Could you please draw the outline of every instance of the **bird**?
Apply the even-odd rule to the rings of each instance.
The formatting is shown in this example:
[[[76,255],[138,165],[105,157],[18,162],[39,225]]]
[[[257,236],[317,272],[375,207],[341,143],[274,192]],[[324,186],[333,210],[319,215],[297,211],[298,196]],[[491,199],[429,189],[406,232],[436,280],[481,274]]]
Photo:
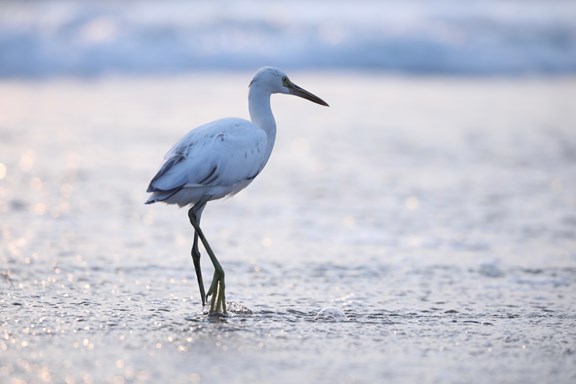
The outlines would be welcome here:
[[[293,83],[283,70],[273,67],[261,67],[255,74],[249,85],[248,99],[250,120],[239,118],[223,118],[202,125],[190,131],[172,146],[165,156],[160,168],[150,182],[146,191],[151,194],[145,203],[150,204],[160,202],[189,208],[188,213],[189,220],[194,230],[194,236],[191,252],[203,308],[210,297],[209,315],[226,315],[225,286],[225,273],[200,227],[201,216],[208,202],[234,195],[249,185],[261,172],[270,158],[276,138],[276,124],[271,108],[271,94],[284,94],[298,96],[320,105],[329,106],[324,100]],[[214,267],[214,273],[212,282],[207,293],[205,292],[200,265],[199,241],[201,242]]]

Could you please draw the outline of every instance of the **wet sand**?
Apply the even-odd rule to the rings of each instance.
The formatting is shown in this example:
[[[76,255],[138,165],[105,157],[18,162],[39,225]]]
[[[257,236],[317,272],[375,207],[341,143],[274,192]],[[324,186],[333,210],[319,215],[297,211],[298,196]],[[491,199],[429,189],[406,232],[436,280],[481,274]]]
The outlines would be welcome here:
[[[529,79],[408,78],[360,74],[293,73],[292,80],[328,101],[330,109],[288,96],[273,96],[273,106],[279,130],[275,150],[267,167],[249,188],[231,199],[210,203],[203,216],[204,229],[226,271],[230,315],[224,322],[210,322],[202,311],[190,253],[192,231],[185,210],[162,205],[144,206],[146,186],[172,143],[196,125],[223,116],[247,116],[246,93],[251,75],[207,73],[165,78],[117,77],[90,80],[0,81],[0,382],[115,383],[139,382],[258,383],[296,382],[333,383],[413,382],[432,383],[513,383],[536,382],[573,383],[576,379],[576,210],[576,78]],[[207,285],[213,272],[206,256],[202,261]]]

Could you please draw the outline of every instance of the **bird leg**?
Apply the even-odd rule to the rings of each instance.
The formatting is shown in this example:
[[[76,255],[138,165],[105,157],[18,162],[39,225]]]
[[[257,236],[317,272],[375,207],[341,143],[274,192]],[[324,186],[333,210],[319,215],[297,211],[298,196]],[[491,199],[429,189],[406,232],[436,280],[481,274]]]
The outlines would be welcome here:
[[[198,282],[202,303],[203,307],[206,302],[206,296],[203,282],[201,269],[200,264],[200,253],[198,249],[198,236],[196,232],[194,234],[194,239],[193,246],[191,252],[192,257]]]
[[[195,230],[195,238],[198,236],[209,256],[214,267],[214,277],[206,297],[212,296],[209,313],[212,314],[221,312],[226,315],[225,290],[225,284],[224,279],[225,275],[224,271],[210,246],[199,225],[199,217],[206,203],[207,202],[201,202],[194,205],[189,211],[189,215],[190,221]]]

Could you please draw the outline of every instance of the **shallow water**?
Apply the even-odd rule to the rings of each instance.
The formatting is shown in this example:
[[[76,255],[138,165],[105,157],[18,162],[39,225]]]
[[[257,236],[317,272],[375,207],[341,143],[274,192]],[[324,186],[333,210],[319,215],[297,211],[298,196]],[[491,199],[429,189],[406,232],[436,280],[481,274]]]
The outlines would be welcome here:
[[[207,74],[160,78],[107,78],[89,81],[58,79],[43,82],[5,81],[0,82],[0,287],[0,382],[191,382],[264,383],[281,382],[360,383],[383,382],[551,382],[568,383],[576,380],[576,109],[576,79],[421,79],[345,74],[294,73],[291,79],[330,102],[330,109],[290,97],[274,96],[273,105],[279,127],[277,144],[268,167],[249,188],[233,198],[209,204],[202,219],[205,231],[226,272],[230,316],[223,321],[210,321],[202,311],[189,252],[192,232],[185,211],[164,205],[144,206],[145,189],[166,150],[191,127],[224,115],[245,116],[248,74]],[[202,260],[207,284],[212,273],[207,257]]]

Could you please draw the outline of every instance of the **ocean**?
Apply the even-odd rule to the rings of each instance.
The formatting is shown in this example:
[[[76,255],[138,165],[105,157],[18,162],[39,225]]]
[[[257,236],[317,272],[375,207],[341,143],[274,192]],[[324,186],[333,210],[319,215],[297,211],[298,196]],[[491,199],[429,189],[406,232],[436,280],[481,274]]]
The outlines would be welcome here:
[[[538,382],[571,383],[576,381],[576,79],[574,75],[574,14],[572,2],[432,2],[153,2],[27,2],[1,3],[0,9],[0,383],[517,383]],[[226,272],[227,318],[211,319],[202,307],[190,253],[193,237],[186,210],[160,204],[145,205],[147,186],[169,148],[191,128],[225,116],[247,117],[247,91],[256,67],[280,65],[296,83],[330,103],[328,108],[286,95],[271,96],[279,133],[270,161],[253,183],[234,197],[208,203],[201,226]],[[211,281],[212,265],[201,248],[205,285]]]
[[[508,1],[483,0],[462,2],[457,0],[361,1],[226,1],[129,1],[3,1],[0,5],[0,77],[44,77],[58,75],[94,76],[112,73],[146,74],[179,73],[191,70],[255,70],[264,63],[289,69],[370,70],[417,74],[497,75],[501,74],[572,73],[576,70],[576,5],[572,0]]]

